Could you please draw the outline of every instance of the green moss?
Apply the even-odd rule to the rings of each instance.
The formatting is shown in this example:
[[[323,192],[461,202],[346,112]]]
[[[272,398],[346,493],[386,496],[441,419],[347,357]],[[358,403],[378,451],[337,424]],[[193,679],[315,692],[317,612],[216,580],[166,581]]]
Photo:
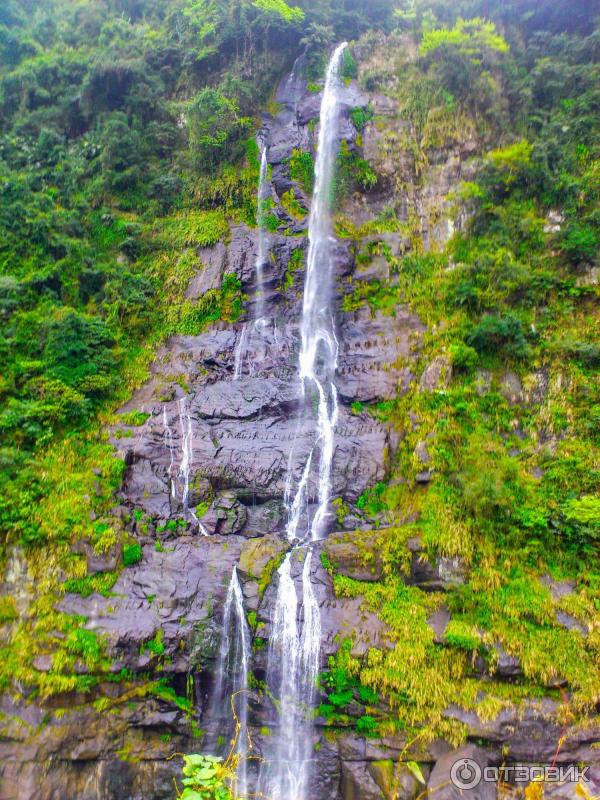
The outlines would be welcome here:
[[[266,590],[271,583],[275,572],[279,569],[285,558],[285,552],[282,552],[277,555],[268,561],[258,579],[258,588],[259,598],[262,598]]]
[[[283,287],[284,291],[290,290],[294,284],[296,273],[302,268],[304,261],[304,251],[299,248],[293,250],[288,263],[285,274]]]
[[[107,572],[87,576],[83,578],[66,580],[64,584],[64,591],[79,594],[85,598],[95,593],[100,594],[109,598],[112,589],[118,578],[118,574],[114,572]]]
[[[119,418],[123,423],[123,424],[135,427],[139,427],[144,425],[147,420],[151,415],[147,413],[136,410],[120,415]]]
[[[142,645],[141,650],[142,653],[147,652],[156,657],[161,657],[164,653],[164,633],[162,629],[159,629],[153,638]]]
[[[481,646],[481,636],[476,628],[460,621],[455,620],[451,620],[446,628],[444,636],[446,643],[450,646],[465,650],[470,652],[479,650]]]
[[[212,323],[219,321],[234,322],[238,320],[242,313],[243,296],[241,292],[241,283],[235,274],[229,274],[224,277],[221,289],[208,290],[199,301],[184,301],[180,307],[174,307],[169,315],[172,322],[170,326],[171,333],[182,335],[197,335],[202,332]]]

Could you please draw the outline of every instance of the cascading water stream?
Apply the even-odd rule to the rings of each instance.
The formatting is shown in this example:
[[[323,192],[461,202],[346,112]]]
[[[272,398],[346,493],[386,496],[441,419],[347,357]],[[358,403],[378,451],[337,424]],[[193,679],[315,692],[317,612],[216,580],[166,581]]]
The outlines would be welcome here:
[[[321,106],[318,148],[315,169],[315,187],[309,221],[309,240],[301,326],[301,342],[299,375],[303,392],[316,391],[318,407],[317,422],[317,443],[320,451],[318,489],[318,507],[309,528],[310,538],[315,541],[324,535],[328,516],[331,487],[331,471],[334,452],[334,431],[338,416],[338,399],[334,379],[337,367],[338,343],[335,333],[331,304],[332,286],[332,270],[331,243],[333,239],[331,216],[331,192],[338,146],[339,89],[340,85],[339,74],[346,43],[342,43],[335,51],[329,64]],[[288,538],[292,540],[297,537],[302,512],[307,502],[308,480],[304,480],[305,468],[294,499],[289,509]],[[306,463],[314,458],[312,450]]]
[[[306,458],[296,490],[292,493],[293,451],[289,460],[285,499],[288,509],[287,537],[290,541],[322,538],[325,533],[331,492],[331,473],[334,450],[334,431],[338,416],[338,398],[334,383],[338,351],[331,306],[332,290],[332,265],[331,250],[332,232],[330,198],[338,145],[339,73],[346,43],[336,49],[329,64],[321,106],[318,148],[315,170],[315,186],[309,222],[309,242],[302,314],[299,374],[304,395],[316,393],[317,404],[316,441]],[[267,683],[279,701],[279,727],[270,753],[261,771],[260,790],[272,800],[306,800],[307,796],[313,745],[311,713],[314,704],[320,657],[321,623],[319,606],[311,579],[312,550],[303,548],[289,552],[278,571],[279,581],[268,658]],[[319,450],[318,508],[303,537],[298,535],[301,520],[308,515],[310,475]],[[301,583],[302,597],[299,603],[292,571],[294,553],[305,552]]]
[[[197,526],[201,534],[207,536],[208,532],[202,524],[189,504],[190,492],[190,474],[193,455],[193,430],[191,416],[187,407],[186,397],[182,397],[178,402],[179,422],[182,443],[181,448],[181,459],[176,477],[173,476],[174,466],[174,451],[173,432],[168,422],[166,407],[163,407],[163,424],[165,431],[165,442],[170,454],[169,479],[171,486],[171,495],[175,501],[178,496],[178,483],[181,487],[181,502],[185,515],[191,517]]]
[[[267,202],[270,189],[268,179],[268,169],[267,148],[264,144],[262,147],[259,180],[257,208],[258,240],[258,251],[255,265],[256,277],[256,297],[255,328],[260,329],[266,322],[264,315],[265,304],[264,299],[263,268],[268,255],[269,243],[266,221]]]
[[[249,673],[251,650],[251,637],[244,611],[243,596],[236,567],[234,566],[229,586],[225,605],[216,682],[212,699],[212,718],[220,721],[222,725],[227,725],[231,714],[231,702],[234,708],[238,727],[236,745],[236,752],[239,762],[234,790],[237,797],[245,797],[248,792],[248,780],[247,759],[250,747],[248,724],[248,705]]]
[[[268,656],[267,684],[279,699],[279,725],[272,749],[264,763],[261,772],[260,791],[271,800],[304,800],[307,796],[311,757],[313,748],[311,711],[314,705],[319,663],[321,628],[319,608],[311,580],[312,552],[306,552],[302,573],[302,599],[301,610],[292,571],[294,551],[287,555],[278,572],[279,582]],[[299,616],[304,617],[300,626]]]
[[[269,192],[267,146],[263,145],[261,149],[261,159],[259,177],[257,205],[258,249],[255,265],[256,284],[254,321],[250,330],[247,322],[243,327],[236,348],[234,364],[234,379],[238,380],[243,372],[244,362],[249,336],[253,332],[260,334],[269,321],[265,318],[265,312],[263,272],[265,263],[269,252],[269,238],[266,223],[266,211]]]

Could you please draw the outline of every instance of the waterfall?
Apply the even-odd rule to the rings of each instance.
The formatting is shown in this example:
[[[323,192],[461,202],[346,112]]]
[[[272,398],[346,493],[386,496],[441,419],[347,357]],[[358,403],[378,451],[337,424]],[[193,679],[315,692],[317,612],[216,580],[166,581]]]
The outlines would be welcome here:
[[[267,148],[263,144],[262,149],[258,191],[257,212],[258,236],[258,251],[255,265],[256,277],[256,297],[255,328],[260,329],[266,322],[264,315],[264,299],[263,268],[268,255],[269,244],[266,223],[267,202],[269,195]]]
[[[310,763],[313,748],[311,712],[314,704],[319,662],[321,627],[319,608],[310,577],[312,553],[307,551],[302,572],[302,596],[303,622],[300,630],[299,617],[300,606],[292,573],[292,558],[293,550],[286,557],[278,571],[279,580],[272,631],[269,646],[267,680],[269,687],[279,699],[279,725],[271,752],[265,760],[261,774],[261,795],[273,800],[305,800],[307,794]]]
[[[246,344],[248,336],[248,326],[246,322],[242,328],[235,351],[234,368],[234,380],[237,380],[241,377],[242,373],[244,357],[246,349]]]
[[[216,682],[212,698],[212,718],[219,720],[225,730],[230,723],[232,703],[237,717],[238,733],[236,744],[236,753],[239,760],[234,791],[236,796],[243,797],[248,793],[247,759],[250,747],[248,724],[248,706],[249,668],[251,649],[251,639],[249,627],[245,617],[242,591],[236,567],[234,566],[229,586],[225,605]]]
[[[331,473],[334,450],[334,431],[338,416],[338,401],[334,378],[337,367],[338,347],[331,306],[332,284],[331,242],[333,238],[331,216],[331,195],[338,145],[339,92],[340,85],[339,74],[346,42],[336,49],[329,64],[320,112],[320,125],[315,173],[315,187],[309,220],[309,244],[305,280],[301,328],[301,342],[299,374],[304,395],[312,388],[317,400],[317,442],[320,452],[318,483],[318,508],[309,527],[310,538],[317,541],[326,531],[331,489]],[[305,467],[294,500],[289,510],[288,537],[291,541],[296,537],[301,513],[307,502],[308,481]],[[312,460],[312,451],[307,462]]]
[[[269,197],[270,190],[268,178],[268,162],[266,145],[262,145],[259,176],[257,206],[258,250],[255,262],[256,287],[255,294],[255,307],[253,329],[256,333],[261,334],[268,321],[264,315],[264,294],[263,273],[264,265],[268,257],[269,249],[269,238],[266,223],[267,202]],[[238,380],[242,375],[249,334],[248,325],[244,324],[238,341],[235,353],[234,368],[234,380]]]
[[[331,474],[334,451],[334,431],[338,416],[338,400],[334,379],[337,366],[338,346],[332,313],[331,194],[338,145],[339,73],[346,44],[342,44],[335,51],[328,67],[320,114],[320,125],[315,174],[315,188],[309,221],[309,240],[301,325],[301,342],[299,373],[303,394],[309,400],[315,398],[317,405],[316,440],[303,465],[299,482],[293,494],[293,448],[289,458],[285,497],[288,514],[287,536],[290,541],[297,539],[320,539],[325,534],[331,490]],[[268,655],[267,684],[278,699],[279,727],[261,772],[260,790],[269,800],[307,800],[313,741],[312,710],[314,706],[320,659],[321,623],[319,606],[311,580],[312,551],[305,547],[289,552],[278,571],[279,580]],[[310,475],[317,450],[319,454],[318,489],[318,508],[304,537],[297,535],[300,522],[308,513]],[[301,597],[299,601],[292,571],[293,553],[305,553],[301,582]]]
[[[190,468],[193,455],[193,437],[191,416],[187,408],[186,398],[184,397],[178,401],[179,411],[179,418],[182,441],[182,456],[179,469],[179,478],[183,485],[182,496],[181,501],[185,511],[188,511],[189,497]]]
[[[198,527],[201,534],[207,536],[208,532],[196,515],[193,508],[189,507],[191,465],[193,457],[193,432],[191,416],[187,407],[186,397],[182,397],[178,402],[179,422],[182,441],[181,450],[181,459],[177,474],[177,481],[182,487],[181,501],[185,515],[191,517]],[[169,476],[171,487],[171,496],[176,500],[178,495],[176,481],[172,476],[174,468],[174,452],[173,433],[167,418],[166,406],[163,406],[163,424],[165,431],[165,442],[170,454]]]

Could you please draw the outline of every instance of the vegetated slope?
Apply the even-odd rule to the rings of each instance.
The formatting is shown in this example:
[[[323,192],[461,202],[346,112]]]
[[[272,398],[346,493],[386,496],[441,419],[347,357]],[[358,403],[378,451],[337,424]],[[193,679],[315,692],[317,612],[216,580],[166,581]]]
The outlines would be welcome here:
[[[480,18],[462,19],[459,13],[478,13],[477,4],[412,4],[401,19],[403,33],[384,38],[368,33],[358,46],[360,81],[371,90],[397,99],[401,124],[395,128],[375,114],[370,124],[381,131],[379,164],[370,162],[375,172],[397,182],[397,203],[357,226],[352,218],[361,204],[347,204],[338,220],[338,234],[355,239],[370,233],[373,239],[358,259],[387,259],[392,280],[355,281],[344,306],[391,310],[403,299],[427,326],[420,381],[395,402],[356,409],[392,423],[401,435],[389,482],[376,485],[358,503],[382,533],[363,558],[382,579],[367,584],[351,578],[354,568],[335,563],[336,543],[326,548],[338,597],[359,597],[390,626],[396,644],[391,651],[372,650],[366,659],[353,659],[343,647],[326,679],[333,696],[327,711],[335,724],[344,723],[344,704],[357,702],[359,689],[379,693],[393,708],[379,719],[385,730],[409,729],[419,741],[438,733],[460,740],[466,715],[448,713],[449,704],[482,704],[480,674],[496,675],[501,683],[487,686],[481,718],[494,718],[504,703],[535,695],[553,697],[559,687],[566,687],[565,703],[571,714],[592,712],[599,698],[597,618],[600,517],[598,457],[598,92],[597,35],[583,25],[581,13],[528,16],[525,2],[501,13],[496,26]],[[475,155],[447,199],[454,203],[456,228],[445,249],[432,245],[430,232],[445,216],[444,204],[431,203],[444,181],[442,152]],[[411,587],[416,563],[409,550],[438,565],[427,577],[431,594]],[[405,256],[393,256],[384,234],[401,230],[407,239]],[[397,216],[405,202],[409,222],[399,226]],[[445,24],[434,21],[432,11],[441,14]]]

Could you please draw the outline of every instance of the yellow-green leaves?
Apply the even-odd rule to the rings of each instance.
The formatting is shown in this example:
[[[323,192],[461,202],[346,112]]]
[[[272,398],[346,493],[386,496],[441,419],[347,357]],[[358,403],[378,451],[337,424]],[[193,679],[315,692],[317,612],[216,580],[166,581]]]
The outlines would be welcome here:
[[[277,17],[288,23],[297,23],[302,22],[305,16],[304,11],[300,8],[296,6],[290,6],[283,0],[252,0],[252,5],[260,10]]]
[[[509,186],[516,182],[530,166],[533,147],[525,138],[506,147],[497,149],[487,154],[486,161],[495,171],[504,185]]]
[[[442,48],[453,48],[477,61],[481,60],[484,51],[491,51],[499,53],[505,53],[509,51],[509,46],[503,37],[498,34],[494,24],[486,21],[481,18],[465,19],[459,18],[452,29],[442,28],[425,31],[419,50],[421,56],[426,56]]]

